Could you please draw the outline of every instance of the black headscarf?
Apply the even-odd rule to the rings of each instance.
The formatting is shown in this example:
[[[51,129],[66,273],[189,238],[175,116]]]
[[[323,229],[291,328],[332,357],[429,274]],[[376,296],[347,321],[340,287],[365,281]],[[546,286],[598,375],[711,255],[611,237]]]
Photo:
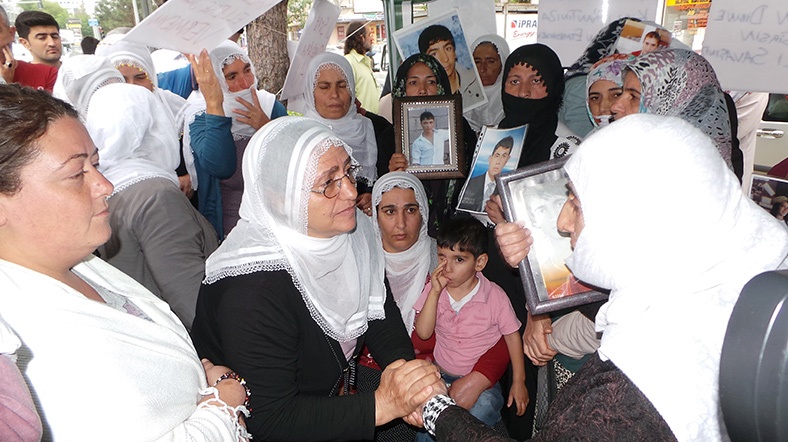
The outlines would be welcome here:
[[[504,64],[502,91],[502,100],[505,116],[499,125],[500,128],[510,128],[528,124],[526,136],[518,167],[522,167],[546,161],[550,158],[550,149],[558,138],[555,134],[558,124],[558,111],[561,104],[564,88],[563,69],[559,58],[555,52],[547,46],[539,43],[519,47],[511,53]],[[520,64],[527,64],[533,67],[544,80],[547,90],[547,96],[540,99],[532,99],[516,97],[505,92],[506,80],[512,67]]]
[[[408,71],[416,64],[420,62],[426,64],[433,72],[436,76],[438,82],[437,95],[446,95],[450,94],[451,90],[450,82],[444,69],[438,60],[428,54],[417,53],[405,59],[397,70],[395,81],[392,90],[392,98],[400,98],[406,96],[405,89]]]

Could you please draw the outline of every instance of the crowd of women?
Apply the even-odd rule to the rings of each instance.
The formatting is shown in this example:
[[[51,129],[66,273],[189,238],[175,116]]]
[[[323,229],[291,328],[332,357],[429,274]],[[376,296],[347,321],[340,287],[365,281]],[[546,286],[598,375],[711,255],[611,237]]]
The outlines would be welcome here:
[[[2,439],[119,440],[413,440],[415,428],[424,427],[439,440],[492,440],[505,438],[544,440],[727,440],[724,422],[718,411],[717,370],[726,323],[742,286],[755,274],[783,266],[788,252],[788,230],[742,194],[735,109],[706,59],[684,48],[667,48],[637,56],[616,53],[615,43],[625,19],[609,24],[565,73],[555,52],[541,43],[510,49],[499,35],[481,36],[471,47],[489,103],[465,113],[462,123],[465,158],[472,158],[481,126],[528,127],[518,168],[565,156],[570,185],[556,228],[570,237],[574,251],[566,263],[578,279],[611,292],[608,301],[554,317],[528,314],[516,265],[527,256],[533,241],[526,225],[505,220],[497,194],[485,204],[496,242],[484,274],[505,290],[520,321],[529,365],[542,367],[538,387],[533,368],[526,376],[532,404],[524,418],[514,408],[493,431],[465,414],[481,392],[500,382],[508,389],[508,353],[502,340],[486,352],[470,373],[447,387],[429,356],[432,343],[414,336],[414,306],[438,261],[434,236],[456,213],[462,181],[455,179],[420,180],[405,172],[408,160],[395,150],[396,127],[357,102],[353,70],[345,57],[324,53],[311,60],[305,73],[304,116],[289,116],[273,94],[258,88],[254,67],[242,48],[232,41],[188,57],[198,89],[186,100],[160,88],[148,48],[112,35],[100,44],[95,55],[70,57],[61,67],[54,95],[14,85],[0,85],[0,351],[15,357],[33,400],[5,355],[0,357],[4,386]],[[449,79],[439,60],[419,53],[404,60],[392,78],[392,97],[452,95]],[[536,389],[561,390],[551,401],[536,401]]]

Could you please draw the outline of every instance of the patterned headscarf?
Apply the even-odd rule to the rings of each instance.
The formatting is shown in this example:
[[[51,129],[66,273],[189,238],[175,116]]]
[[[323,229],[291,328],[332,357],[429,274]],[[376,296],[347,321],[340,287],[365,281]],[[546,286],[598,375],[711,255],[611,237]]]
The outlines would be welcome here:
[[[627,20],[638,22],[642,21],[632,17],[624,17],[620,19],[612,22],[598,32],[598,33],[591,41],[581,56],[569,67],[564,75],[566,80],[579,75],[587,74],[593,66],[600,60],[614,53],[616,43]]]
[[[663,49],[639,56],[627,68],[635,73],[641,84],[641,112],[669,116],[677,116],[694,125],[713,140],[726,163],[731,167],[732,132],[730,118],[724,95],[713,68],[706,59],[690,50],[678,49]]]
[[[433,71],[437,78],[438,83],[437,88],[437,95],[441,96],[446,95],[451,93],[451,86],[447,75],[444,69],[438,60],[431,56],[426,54],[417,53],[407,58],[399,67],[396,74],[395,81],[392,91],[392,97],[397,98],[401,98],[406,96],[405,88],[406,84],[408,71],[416,64],[420,62],[424,64]]]
[[[599,124],[592,114],[588,105],[589,91],[592,85],[598,81],[603,80],[609,81],[614,83],[623,88],[623,73],[628,64],[635,59],[635,56],[628,54],[614,54],[600,60],[592,66],[587,75],[586,90],[586,106],[590,120],[596,128]]]

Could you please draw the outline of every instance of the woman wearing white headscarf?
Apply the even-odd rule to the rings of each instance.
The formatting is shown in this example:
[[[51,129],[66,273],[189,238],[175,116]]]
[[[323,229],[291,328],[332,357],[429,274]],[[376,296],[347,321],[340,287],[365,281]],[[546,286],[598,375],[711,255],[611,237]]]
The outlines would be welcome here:
[[[304,95],[306,108],[303,115],[314,119],[330,127],[333,132],[353,149],[353,156],[359,163],[360,168],[357,174],[358,180],[357,185],[359,196],[358,206],[367,214],[371,216],[370,191],[377,178],[377,156],[378,152],[375,129],[371,120],[358,112],[356,107],[355,82],[352,67],[345,57],[333,53],[325,52],[314,57],[307,65]]]
[[[167,115],[174,124],[177,138],[181,131],[183,115],[181,113],[186,103],[185,99],[165,89],[159,88],[157,74],[148,48],[144,45],[123,40],[124,34],[112,34],[101,40],[96,49],[95,55],[107,57],[122,74],[128,83],[140,85],[152,91],[166,107]]]
[[[378,244],[385,258],[386,274],[395,301],[400,309],[403,321],[408,334],[412,334],[415,314],[413,306],[420,296],[429,275],[437,265],[437,248],[435,240],[427,235],[428,216],[428,201],[422,184],[414,175],[404,172],[390,172],[379,179],[374,186],[372,194],[372,205],[375,209],[372,218]],[[410,223],[412,207],[395,207],[389,208],[380,206],[383,195],[395,188],[413,190],[421,223]],[[403,251],[397,251],[394,245],[388,245],[393,240],[388,237],[398,234],[410,240],[411,233],[417,234],[414,242]],[[381,217],[387,218],[392,216],[405,217],[402,221],[396,221],[395,231],[388,232],[387,224],[393,224],[384,220],[381,228]],[[403,213],[389,213],[395,211]]]
[[[115,187],[109,199],[111,236],[108,242],[99,248],[102,258],[136,280],[153,293],[168,303],[187,329],[191,328],[200,284],[204,276],[204,261],[219,246],[215,233],[205,218],[197,212],[180,191],[174,170],[178,162],[177,139],[173,138],[166,123],[166,111],[153,94],[143,88],[127,84],[113,84],[100,89],[93,97],[85,124],[93,140],[99,146],[100,170]]]
[[[270,123],[252,138],[243,160],[244,196],[240,212],[241,221],[207,262],[205,283],[201,289],[192,336],[201,356],[234,363],[234,369],[245,377],[252,391],[252,417],[246,421],[251,434],[262,440],[349,440],[372,439],[376,426],[410,414],[427,395],[437,380],[437,371],[424,361],[401,361],[415,358],[397,308],[384,283],[384,259],[377,246],[370,218],[357,215],[354,170],[357,165],[349,155],[351,149],[324,125],[308,118],[286,117]],[[379,389],[346,396],[353,388],[357,355],[365,341],[384,370]]]
[[[712,441],[728,439],[719,411],[718,373],[721,348],[729,316],[745,282],[761,272],[784,266],[788,249],[788,232],[743,193],[737,180],[708,136],[679,118],[642,114],[632,115],[590,136],[564,166],[571,181],[571,193],[558,220],[558,228],[569,234],[575,250],[566,263],[577,278],[612,291],[596,318],[597,330],[603,332],[600,349],[559,394],[548,413],[547,427],[540,432],[536,440],[601,439]],[[514,224],[499,227],[499,242],[516,246],[519,229]],[[621,201],[647,203],[647,214]],[[682,180],[666,178],[662,170],[673,170]],[[641,139],[638,149],[632,149],[631,139]]]
[[[510,54],[508,43],[500,36],[496,34],[482,35],[474,41],[472,45],[473,58],[480,75],[488,103],[466,112],[464,116],[476,133],[485,125],[497,125],[504,117],[504,113],[501,98],[501,86],[503,79],[503,64]]]
[[[250,59],[240,46],[228,39],[209,52],[203,51],[198,57],[190,56],[195,77],[200,85],[200,90],[193,92],[184,111],[185,121],[183,144],[186,167],[192,177],[192,185],[197,191],[200,212],[211,222],[221,239],[233,228],[239,219],[238,212],[243,191],[240,161],[249,138],[266,123],[287,113],[283,105],[276,100],[274,95],[257,87],[257,79]]]
[[[74,106],[83,120],[87,116],[89,102],[93,94],[102,87],[110,84],[126,82],[123,77],[107,58],[94,55],[76,55],[64,60],[58,72],[58,76],[53,91],[53,96],[65,101]]]

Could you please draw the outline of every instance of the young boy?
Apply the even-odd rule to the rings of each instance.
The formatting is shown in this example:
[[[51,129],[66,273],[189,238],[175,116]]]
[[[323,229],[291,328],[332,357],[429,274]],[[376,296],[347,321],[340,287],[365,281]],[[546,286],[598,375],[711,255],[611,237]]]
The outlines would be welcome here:
[[[434,271],[420,298],[413,307],[418,314],[415,320],[415,329],[418,336],[425,340],[436,334],[434,358],[442,373],[445,381],[449,383],[470,373],[478,359],[504,336],[513,367],[513,383],[506,406],[516,403],[518,415],[524,414],[528,399],[525,381],[523,344],[519,332],[520,324],[507,296],[501,288],[480,273],[488,262],[486,228],[474,218],[452,219],[444,225],[437,238],[439,264]],[[469,411],[486,424],[491,426],[498,422],[503,401],[500,385],[496,383],[493,387],[483,392]]]

